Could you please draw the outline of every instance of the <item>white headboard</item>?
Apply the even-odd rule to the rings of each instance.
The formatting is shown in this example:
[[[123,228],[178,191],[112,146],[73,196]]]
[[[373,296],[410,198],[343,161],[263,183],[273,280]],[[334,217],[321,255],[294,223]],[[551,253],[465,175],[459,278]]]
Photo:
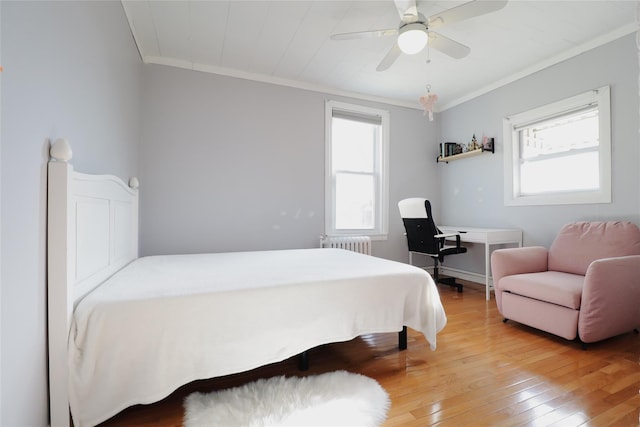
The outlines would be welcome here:
[[[68,142],[59,138],[50,149],[51,158],[48,164],[47,259],[50,398],[51,426],[69,425],[67,347],[72,314],[75,306],[80,299],[113,274],[138,256],[138,179],[132,178],[129,185],[113,175],[91,175],[75,172],[69,162],[72,154]]]

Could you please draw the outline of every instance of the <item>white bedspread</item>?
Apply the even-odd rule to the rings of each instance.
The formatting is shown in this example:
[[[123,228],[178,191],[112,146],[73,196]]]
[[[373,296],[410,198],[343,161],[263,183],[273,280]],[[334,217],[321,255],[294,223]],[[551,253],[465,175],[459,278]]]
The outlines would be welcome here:
[[[134,261],[87,296],[78,305],[73,316],[69,342],[70,404],[76,426],[95,425],[133,404],[154,402],[163,398],[180,386],[194,380],[236,373],[285,359],[322,344],[349,340],[361,334],[400,331],[404,325],[422,332],[433,350],[436,345],[436,334],[446,325],[446,317],[436,288],[431,278],[424,270],[401,263],[338,249],[295,250],[144,257]]]

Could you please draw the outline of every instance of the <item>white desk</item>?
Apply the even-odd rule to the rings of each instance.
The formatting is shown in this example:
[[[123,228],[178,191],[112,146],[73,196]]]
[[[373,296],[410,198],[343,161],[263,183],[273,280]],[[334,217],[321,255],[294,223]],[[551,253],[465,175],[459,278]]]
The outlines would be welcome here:
[[[484,244],[485,248],[485,277],[486,299],[490,301],[490,246],[500,244],[516,244],[522,248],[522,230],[518,229],[475,228],[459,226],[437,226],[444,233],[454,233],[459,232],[461,242],[478,243]]]

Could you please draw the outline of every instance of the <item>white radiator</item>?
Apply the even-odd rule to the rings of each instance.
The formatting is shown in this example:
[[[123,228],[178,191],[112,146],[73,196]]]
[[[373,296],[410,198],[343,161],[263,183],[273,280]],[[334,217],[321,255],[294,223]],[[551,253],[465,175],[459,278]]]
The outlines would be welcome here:
[[[320,246],[323,248],[340,248],[364,254],[371,255],[371,240],[369,236],[321,236],[320,241]]]

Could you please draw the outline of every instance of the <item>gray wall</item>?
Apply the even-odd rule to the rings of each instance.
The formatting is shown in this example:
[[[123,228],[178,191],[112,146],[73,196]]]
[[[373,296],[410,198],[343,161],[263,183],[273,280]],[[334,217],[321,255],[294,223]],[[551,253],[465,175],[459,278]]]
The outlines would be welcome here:
[[[1,385],[2,426],[45,426],[48,418],[46,315],[46,177],[47,141],[62,137],[69,138],[74,152],[73,164],[77,170],[95,173],[114,173],[124,178],[137,173],[138,155],[141,63],[120,2],[3,2],[1,19],[3,72],[2,79],[1,216],[2,237],[1,254]]]
[[[469,142],[474,132],[479,139],[483,134],[496,138],[496,152],[439,165],[438,172],[442,183],[441,212],[444,222],[456,225],[520,228],[524,230],[524,244],[548,246],[561,226],[566,223],[581,220],[629,220],[640,225],[640,167],[638,73],[638,53],[634,34],[620,39],[543,70],[444,112],[440,115],[442,141]],[[612,204],[602,204],[516,207],[505,207],[503,201],[503,152],[502,121],[503,117],[572,96],[605,85],[611,86],[612,144]],[[446,266],[484,273],[483,253],[481,247],[472,247],[468,255],[447,258]],[[432,147],[433,153],[437,152],[437,147]]]
[[[324,113],[326,94],[149,64],[144,70],[143,131],[141,150],[141,250],[143,254],[233,251],[316,247],[324,228]],[[419,195],[437,198],[436,165],[428,149],[437,139],[437,127],[416,110],[341,98],[340,100],[379,107],[390,110],[390,237],[388,241],[374,241],[374,254],[392,259],[405,260],[408,254],[396,203],[402,198]]]

